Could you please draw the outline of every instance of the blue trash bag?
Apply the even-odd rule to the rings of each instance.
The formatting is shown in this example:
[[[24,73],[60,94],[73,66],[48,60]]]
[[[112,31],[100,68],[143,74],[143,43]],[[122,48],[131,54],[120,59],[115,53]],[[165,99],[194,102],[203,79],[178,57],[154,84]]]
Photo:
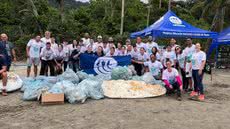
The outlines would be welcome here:
[[[20,90],[20,91],[24,92],[27,87],[30,86],[31,83],[35,81],[36,80],[31,77],[27,78],[24,78],[23,80],[23,84]]]
[[[65,90],[65,96],[69,103],[73,104],[78,103],[84,103],[86,101],[87,97],[87,96],[83,90],[79,87],[72,87]]]
[[[50,88],[48,92],[51,93],[55,94],[59,94],[64,93],[64,89],[62,83],[63,82],[59,82],[57,83]]]
[[[76,73],[72,70],[68,68],[64,73],[58,76],[58,81],[70,81],[75,84],[78,84],[79,82],[79,78]]]
[[[127,68],[129,67],[124,66],[126,67],[117,66],[119,67],[116,67],[112,69],[111,78],[113,80],[119,80],[119,79],[123,80],[127,80],[131,79],[132,75],[132,72]]]
[[[142,78],[142,76],[133,76],[131,80],[139,81],[143,81]]]
[[[23,97],[22,99],[27,101],[31,100],[35,100],[39,97],[37,96],[40,96],[43,91],[48,91],[52,86],[53,85],[49,83],[45,80],[33,80],[35,81],[31,81],[31,83],[26,85],[24,91]]]

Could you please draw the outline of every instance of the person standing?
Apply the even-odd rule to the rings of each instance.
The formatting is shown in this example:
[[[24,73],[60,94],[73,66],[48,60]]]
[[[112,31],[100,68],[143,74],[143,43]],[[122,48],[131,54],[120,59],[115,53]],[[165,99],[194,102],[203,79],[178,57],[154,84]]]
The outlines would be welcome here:
[[[56,74],[58,75],[62,74],[63,70],[62,68],[64,60],[66,55],[64,51],[63,50],[63,46],[62,45],[58,45],[58,49],[59,50],[55,51],[55,54],[54,61],[56,65],[55,64],[56,68]]]
[[[68,63],[70,54],[70,50],[68,44],[68,42],[64,40],[62,46],[63,46],[63,50],[65,54],[65,58],[63,64],[64,62],[64,70],[65,72],[68,66]]]
[[[152,51],[153,46],[154,47],[158,49],[159,49],[158,44],[155,42],[154,41],[152,36],[149,36],[148,39],[147,46],[148,50],[146,51],[150,54],[148,55],[151,55]]]
[[[166,63],[167,69],[164,70],[162,75],[162,79],[165,84],[165,86],[167,90],[167,94],[171,94],[172,93],[176,90],[177,94],[177,98],[180,102],[182,98],[181,97],[181,92],[183,89],[183,87],[181,79],[179,74],[177,70],[178,69],[173,68],[172,66],[172,62],[169,60],[167,60]]]
[[[191,97],[198,96],[198,98],[200,101],[204,101],[205,97],[204,95],[203,82],[202,84],[203,76],[204,71],[203,73],[203,71],[205,66],[206,60],[206,56],[205,52],[201,51],[201,47],[200,43],[197,43],[195,47],[196,51],[195,52],[192,56],[192,75],[194,83],[194,90],[190,95]]]
[[[0,56],[0,80],[2,80],[2,86],[3,86],[2,90],[2,94],[3,96],[7,96],[6,85],[7,87],[7,61],[5,59],[4,54],[1,53]]]
[[[188,83],[189,85],[188,78],[186,76],[185,66],[184,65],[185,61],[185,57],[184,53],[181,48],[180,46],[177,46],[175,49],[177,60],[179,66],[178,66],[180,70],[182,78],[183,86],[184,91],[188,91]]]
[[[97,43],[96,41],[93,45],[93,51],[96,52],[99,46],[103,47],[103,40],[101,35],[100,34],[97,38]]]
[[[172,51],[176,52],[175,51],[175,48],[179,45],[176,44],[176,40],[173,38],[170,39],[170,44]]]
[[[55,38],[53,36],[51,39],[51,49],[54,49],[52,50],[57,51],[58,49],[58,45],[55,41]]]
[[[83,44],[86,48],[89,44],[90,46],[91,40],[90,42],[90,37],[89,33],[85,33],[84,36],[84,38],[82,38],[83,42]]]
[[[140,51],[140,48],[145,48],[143,49],[147,50],[147,46],[144,42],[143,44],[141,37],[137,37],[136,42],[136,46],[138,51]]]
[[[40,75],[44,75],[48,76],[48,73],[45,71],[49,71],[47,70],[49,67],[50,71],[50,75],[52,76],[55,76],[54,67],[54,60],[55,54],[53,50],[51,48],[51,44],[52,43],[48,42],[46,43],[46,47],[43,47],[40,54],[41,60],[41,66]]]
[[[27,77],[31,76],[30,75],[32,64],[34,67],[34,77],[36,77],[37,76],[38,66],[40,62],[40,53],[43,46],[42,41],[41,43],[41,38],[38,34],[34,39],[31,39],[28,43],[26,48],[27,56],[28,60],[27,58]]]
[[[79,57],[81,53],[80,50],[81,52],[81,47],[77,42],[76,40],[73,40],[73,44],[71,44],[70,49],[70,56],[69,60],[70,68],[75,72],[77,72],[79,69]]]
[[[123,55],[122,52],[122,42],[120,40],[117,44],[117,47],[116,52],[118,56],[122,56]]]
[[[46,47],[46,43],[48,42],[51,43],[51,32],[47,31],[45,33],[45,37],[41,38],[42,44],[43,42],[43,47]]]
[[[5,48],[6,53],[5,56],[7,63],[7,71],[9,71],[11,66],[12,60],[12,58],[15,63],[17,61],[16,56],[16,54],[14,44],[8,41],[8,37],[7,35],[3,33],[2,35],[1,33],[1,42],[2,44]]]
[[[192,42],[192,39],[188,38],[186,40],[186,44],[187,46],[184,50],[185,61],[184,72],[185,70],[187,74],[186,75],[187,80],[188,78],[189,87],[188,91],[192,91],[193,90],[192,86],[193,88],[192,75],[192,64],[191,60],[192,56],[195,52],[195,46]]]

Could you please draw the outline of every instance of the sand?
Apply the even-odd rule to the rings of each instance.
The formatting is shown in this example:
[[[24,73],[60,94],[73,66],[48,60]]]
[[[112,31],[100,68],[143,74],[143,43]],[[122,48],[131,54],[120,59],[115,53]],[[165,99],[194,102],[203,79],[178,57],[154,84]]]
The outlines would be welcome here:
[[[210,75],[205,75],[206,94],[206,98],[205,102],[192,101],[188,99],[188,94],[183,94],[183,101],[177,101],[174,96],[164,96],[155,98],[141,99],[114,99],[92,100],[87,100],[85,104],[78,104],[72,105],[67,103],[63,105],[43,106],[38,103],[40,102],[26,102],[21,100],[22,94],[18,91],[10,94],[6,97],[0,96],[0,129],[230,129],[230,85],[212,85],[210,79]],[[25,75],[26,70],[16,70],[21,76]]]

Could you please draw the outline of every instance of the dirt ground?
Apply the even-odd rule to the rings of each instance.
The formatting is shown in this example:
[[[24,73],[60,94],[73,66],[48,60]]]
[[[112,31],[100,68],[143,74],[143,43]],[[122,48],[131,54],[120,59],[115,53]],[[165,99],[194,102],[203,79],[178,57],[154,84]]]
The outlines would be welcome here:
[[[230,85],[212,85],[210,79],[210,75],[205,75],[206,98],[205,102],[192,101],[188,99],[188,95],[183,93],[183,101],[177,101],[174,96],[164,96],[155,98],[143,99],[113,99],[93,100],[89,100],[84,104],[80,104],[72,105],[67,103],[63,105],[43,106],[36,102],[26,102],[21,100],[22,93],[18,92],[10,93],[9,96],[5,97],[0,96],[0,129],[230,129]],[[21,76],[25,75],[25,70],[19,69],[17,71]]]

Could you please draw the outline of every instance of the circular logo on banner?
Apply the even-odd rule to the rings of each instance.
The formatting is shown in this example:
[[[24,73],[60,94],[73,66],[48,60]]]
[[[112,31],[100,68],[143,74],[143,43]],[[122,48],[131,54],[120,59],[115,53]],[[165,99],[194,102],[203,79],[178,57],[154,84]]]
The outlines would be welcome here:
[[[182,24],[182,22],[178,17],[172,16],[169,18],[170,22],[172,22],[174,24],[178,24],[178,25]]]
[[[94,64],[94,71],[98,74],[107,74],[111,73],[112,69],[118,65],[117,61],[113,58],[109,57],[101,57],[97,59]]]

